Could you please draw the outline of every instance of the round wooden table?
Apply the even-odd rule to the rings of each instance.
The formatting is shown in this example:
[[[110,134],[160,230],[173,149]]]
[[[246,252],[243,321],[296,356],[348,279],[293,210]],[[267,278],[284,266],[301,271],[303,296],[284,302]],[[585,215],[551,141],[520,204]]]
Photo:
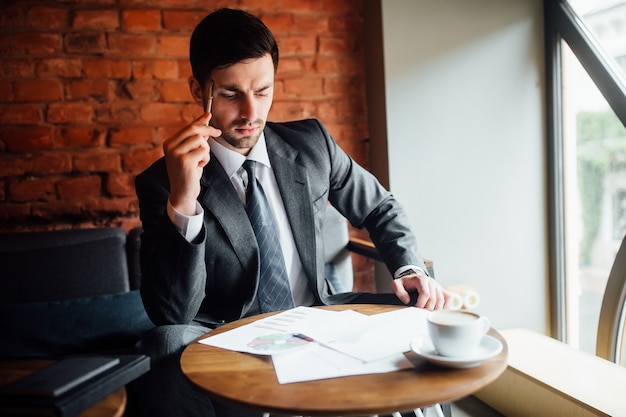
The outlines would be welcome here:
[[[213,399],[260,411],[279,414],[313,416],[357,416],[381,414],[390,414],[397,411],[407,411],[456,400],[469,395],[492,382],[506,369],[508,350],[505,342],[501,335],[492,329],[489,334],[503,342],[503,349],[500,354],[476,367],[467,369],[450,369],[431,364],[411,352],[406,354],[414,363],[416,368],[388,373],[352,376],[279,385],[270,357],[254,355],[227,350],[194,342],[185,349],[181,357],[181,369],[188,379]],[[334,310],[352,309],[364,314],[375,314],[406,307],[382,305],[343,305],[337,306],[319,307]],[[240,319],[213,331],[209,335],[227,331],[275,313]]]

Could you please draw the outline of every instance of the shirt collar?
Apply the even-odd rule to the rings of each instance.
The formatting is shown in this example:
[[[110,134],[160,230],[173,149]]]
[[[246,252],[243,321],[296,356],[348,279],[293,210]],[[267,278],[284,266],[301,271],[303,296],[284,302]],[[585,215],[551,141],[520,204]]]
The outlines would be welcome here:
[[[236,174],[246,159],[254,160],[268,167],[271,167],[269,158],[267,148],[264,132],[262,132],[256,144],[250,151],[247,157],[222,145],[213,138],[209,138],[209,143],[211,151],[221,164],[229,178]]]

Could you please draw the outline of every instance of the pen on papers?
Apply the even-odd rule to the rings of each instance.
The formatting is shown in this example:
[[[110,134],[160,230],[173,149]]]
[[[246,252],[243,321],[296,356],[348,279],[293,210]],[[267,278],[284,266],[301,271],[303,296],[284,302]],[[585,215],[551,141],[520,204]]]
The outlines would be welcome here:
[[[308,342],[313,342],[317,343],[322,346],[335,351],[343,354],[364,363],[367,362],[362,359],[358,357],[351,355],[351,354],[337,348],[331,344],[314,339],[312,337],[305,335],[301,333],[296,333],[298,334],[293,334],[293,336],[304,340]]]
[[[205,113],[207,113],[211,112],[212,107],[213,95],[214,83],[212,79],[209,84],[209,88],[207,98],[206,104]],[[207,121],[206,126],[210,125]]]
[[[294,334],[293,336],[304,340],[309,342],[313,342],[316,341],[312,338],[303,334],[299,334]]]

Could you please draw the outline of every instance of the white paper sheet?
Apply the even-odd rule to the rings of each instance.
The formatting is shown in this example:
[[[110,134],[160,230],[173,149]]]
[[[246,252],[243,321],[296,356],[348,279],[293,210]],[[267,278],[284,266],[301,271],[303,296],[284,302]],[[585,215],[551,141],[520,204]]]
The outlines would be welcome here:
[[[349,357],[341,353],[316,345],[308,349],[298,351],[285,355],[271,356],[279,383],[283,384],[315,380],[346,376],[392,372],[404,369],[410,369],[414,365],[402,354],[394,354],[383,359],[366,363]]]
[[[290,337],[295,334],[306,334],[310,336],[320,337],[328,341],[334,341],[336,337],[340,337],[342,341],[348,342],[356,339],[364,332],[368,325],[365,321],[368,316],[349,310],[338,312],[308,307],[297,307],[217,335],[210,336],[199,341],[200,343],[231,350],[256,354],[269,355],[281,354],[304,347],[310,343],[298,338]],[[321,330],[327,329],[326,334]]]
[[[227,332],[201,339],[200,343],[232,350],[256,354],[272,355],[274,366],[280,383],[286,383],[361,374],[389,372],[409,368],[413,366],[402,353],[408,351],[411,340],[427,334],[426,319],[428,312],[420,309],[409,307],[384,313],[368,316],[348,309],[340,312],[306,307],[298,307]],[[321,343],[307,342],[292,335],[301,333]]]
[[[358,339],[352,343],[337,339],[333,345],[337,349],[348,352],[353,356],[359,358],[365,362],[377,361],[392,355],[408,351],[411,340],[418,336],[423,336],[427,334],[426,320],[428,312],[420,309],[409,307],[375,315],[366,316],[366,325],[362,330]]]
[[[352,343],[338,342],[336,346],[347,350],[351,355],[359,357],[365,360],[357,360],[340,353],[330,350],[318,345],[305,350],[287,355],[276,356],[272,358],[277,377],[281,384],[345,376],[391,372],[410,368],[414,366],[402,353],[409,350],[410,342],[417,337],[425,337],[427,333],[426,311],[414,308],[407,308],[365,317],[367,325],[358,338]]]

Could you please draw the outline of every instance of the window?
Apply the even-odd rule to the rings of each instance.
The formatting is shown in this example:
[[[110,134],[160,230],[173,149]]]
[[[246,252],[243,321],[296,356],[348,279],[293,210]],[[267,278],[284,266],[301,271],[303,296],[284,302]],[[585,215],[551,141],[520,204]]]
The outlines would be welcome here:
[[[546,21],[546,52],[548,72],[549,196],[550,206],[552,329],[555,336],[573,346],[596,354],[596,336],[598,332],[600,308],[615,256],[626,234],[626,106],[626,90],[624,80],[626,56],[626,0],[572,0],[571,4],[563,1],[545,1]],[[623,346],[617,346],[616,360],[624,364]],[[622,345],[623,331],[616,343]]]
[[[608,104],[567,44],[562,40],[563,135],[564,151],[563,159],[564,171],[566,266],[566,331],[568,343],[590,353],[596,353],[596,338],[601,305],[607,282],[615,257],[626,232],[626,130]]]

